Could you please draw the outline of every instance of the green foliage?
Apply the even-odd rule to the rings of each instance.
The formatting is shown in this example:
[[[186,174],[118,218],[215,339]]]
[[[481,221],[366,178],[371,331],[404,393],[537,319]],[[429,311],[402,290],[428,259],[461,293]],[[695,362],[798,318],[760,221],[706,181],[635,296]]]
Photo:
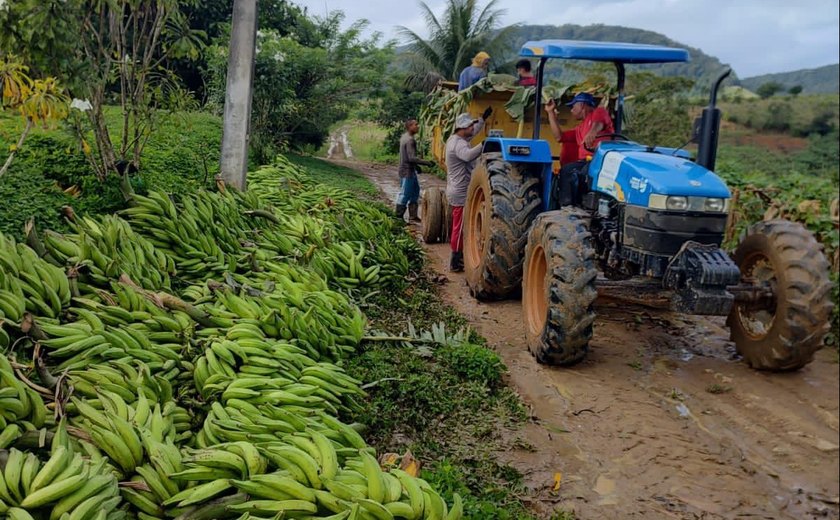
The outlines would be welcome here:
[[[648,72],[628,74],[627,91],[633,97],[626,103],[627,119],[623,133],[640,142],[652,145],[679,147],[685,145],[691,134],[691,121],[688,104],[686,98],[693,84],[691,79],[680,77],[661,77]]]
[[[501,384],[504,367],[500,358],[496,353],[482,346],[470,344],[447,346],[440,349],[438,356],[452,370],[466,380],[482,382],[489,387],[494,387]]]
[[[787,91],[790,95],[794,96],[798,95],[803,92],[803,87],[800,85],[795,85],[791,87]]]
[[[768,99],[744,100],[737,103],[722,102],[719,105],[726,119],[755,130],[784,132],[799,137],[805,137],[816,134],[827,135],[840,127],[840,100],[838,94],[803,95],[784,97],[775,96]]]
[[[756,90],[756,92],[762,99],[766,99],[772,96],[785,88],[779,83],[774,81],[770,81],[760,85]]]
[[[511,487],[518,485],[521,477],[513,468],[498,466],[495,470],[511,480],[508,486],[487,486],[480,495],[476,495],[470,488],[482,485],[468,469],[447,458],[434,463],[433,469],[423,469],[420,476],[433,486],[449,504],[452,500],[452,496],[457,493],[462,497],[464,509],[464,519],[473,520],[483,520],[491,518],[497,520],[524,520],[534,518],[517,502],[512,497]]]
[[[377,121],[387,129],[387,135],[384,140],[383,147],[387,152],[395,154],[399,153],[399,140],[405,129],[404,123],[409,119],[419,119],[420,110],[425,97],[423,93],[394,85],[382,101],[382,107]]]
[[[321,29],[328,37],[316,46],[308,46],[290,37],[285,37],[273,29],[261,30],[258,36],[251,125],[252,131],[252,152],[257,163],[269,163],[276,154],[289,148],[299,149],[306,145],[317,147],[323,143],[331,126],[346,117],[352,106],[364,98],[375,96],[384,83],[385,70],[392,54],[391,46],[379,47],[378,36],[364,40],[361,35],[367,22],[357,22],[344,32],[338,28],[344,16],[338,11],[321,22]],[[220,38],[208,51],[207,73],[210,107],[220,113],[224,103],[225,83],[228,56],[226,39]]]

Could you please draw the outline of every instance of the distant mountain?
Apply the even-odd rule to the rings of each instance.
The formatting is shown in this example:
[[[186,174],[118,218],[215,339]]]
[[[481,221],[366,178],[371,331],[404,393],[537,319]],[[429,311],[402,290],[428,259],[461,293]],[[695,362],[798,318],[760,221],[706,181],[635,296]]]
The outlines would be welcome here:
[[[706,90],[712,83],[729,65],[721,63],[719,59],[708,55],[697,49],[688,46],[655,32],[627,27],[598,24],[583,26],[572,24],[566,24],[561,26],[543,25],[522,25],[517,27],[513,35],[512,48],[518,50],[526,42],[530,40],[553,39],[562,39],[623,42],[670,46],[686,49],[690,56],[690,61],[686,63],[652,64],[648,65],[632,65],[627,68],[632,71],[646,70],[664,76],[684,76],[694,79],[696,88]],[[734,70],[728,81],[739,80]]]
[[[797,85],[802,86],[802,93],[840,93],[840,64],[834,64],[812,69],[804,69],[783,73],[768,74],[742,79],[739,84],[748,89],[754,91],[763,84],[770,82],[776,82],[782,85],[785,91]]]

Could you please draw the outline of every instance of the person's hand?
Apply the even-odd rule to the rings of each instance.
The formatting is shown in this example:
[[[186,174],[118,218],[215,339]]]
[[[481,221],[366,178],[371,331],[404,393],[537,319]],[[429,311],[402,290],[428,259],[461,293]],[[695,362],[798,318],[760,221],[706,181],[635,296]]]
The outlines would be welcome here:
[[[555,114],[556,104],[554,99],[552,98],[546,103],[544,105],[545,110],[550,116]]]
[[[587,134],[584,138],[584,144],[585,148],[590,149],[592,149],[595,141],[595,135],[591,133]]]
[[[482,116],[482,120],[486,121],[489,118],[493,111],[492,107],[487,107],[483,113]]]

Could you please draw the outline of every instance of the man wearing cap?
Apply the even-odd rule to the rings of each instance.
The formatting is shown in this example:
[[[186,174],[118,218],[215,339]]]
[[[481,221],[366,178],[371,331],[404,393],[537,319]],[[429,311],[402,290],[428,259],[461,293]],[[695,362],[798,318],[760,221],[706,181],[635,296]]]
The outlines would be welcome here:
[[[463,69],[459,77],[459,91],[466,89],[477,82],[482,78],[486,76],[489,68],[490,56],[487,52],[481,51],[476,54],[472,61],[471,65]]]
[[[466,196],[475,162],[482,152],[482,144],[470,147],[470,140],[483,128],[485,120],[492,114],[492,108],[488,107],[479,119],[475,119],[467,113],[463,113],[457,116],[453,135],[447,140],[445,148],[445,158],[447,170],[447,182],[446,193],[448,202],[452,210],[452,225],[450,237],[451,252],[450,265],[450,270],[454,272],[462,272],[464,268],[462,248],[462,233],[463,209],[466,200]]]
[[[579,93],[566,105],[571,107],[571,115],[582,122],[572,131],[577,148],[576,161],[563,165],[559,174],[560,206],[579,204],[578,184],[580,179],[585,173],[592,156],[592,151],[603,138],[598,138],[599,135],[615,133],[613,123],[606,109],[598,106],[594,97],[588,93]],[[560,129],[555,111],[556,105],[552,98],[545,106],[552,133],[558,142],[566,142],[564,134]]]

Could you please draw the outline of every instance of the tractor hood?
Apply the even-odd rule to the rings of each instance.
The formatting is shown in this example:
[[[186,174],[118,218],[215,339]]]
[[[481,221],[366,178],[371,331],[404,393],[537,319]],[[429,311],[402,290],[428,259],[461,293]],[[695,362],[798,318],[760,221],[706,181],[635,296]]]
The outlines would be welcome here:
[[[650,194],[674,195],[699,197],[730,198],[730,193],[724,182],[715,174],[689,160],[687,152],[662,147],[650,148],[634,143],[620,142],[602,142],[594,155],[589,169],[593,190],[608,194],[622,202],[647,207]]]

